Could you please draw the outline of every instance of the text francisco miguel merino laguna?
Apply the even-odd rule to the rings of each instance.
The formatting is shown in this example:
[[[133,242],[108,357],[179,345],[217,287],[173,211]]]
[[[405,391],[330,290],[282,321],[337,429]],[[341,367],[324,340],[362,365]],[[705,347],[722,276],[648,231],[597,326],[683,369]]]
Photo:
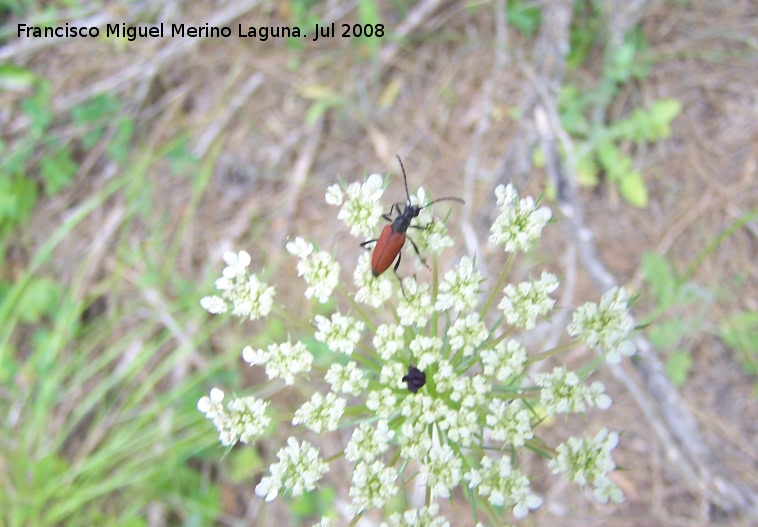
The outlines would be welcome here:
[[[200,26],[196,26],[184,24],[167,24],[161,23],[153,25],[133,26],[128,26],[124,23],[106,24],[104,29],[105,37],[125,38],[131,42],[139,38],[153,37],[161,38],[167,35],[172,37],[209,38],[227,38],[232,36],[232,29],[226,26],[211,26],[207,23]],[[47,38],[100,37],[101,29],[95,26],[78,26],[67,23],[63,26],[51,27],[32,26],[22,23],[18,23],[18,37],[37,38]],[[269,38],[303,38],[307,36],[299,27],[277,26],[244,27],[239,23],[237,36],[241,38],[256,38],[264,42]],[[316,24],[313,41],[318,40],[319,36],[326,37],[335,37],[334,22],[329,26],[320,26]],[[166,31],[167,26],[171,31]]]

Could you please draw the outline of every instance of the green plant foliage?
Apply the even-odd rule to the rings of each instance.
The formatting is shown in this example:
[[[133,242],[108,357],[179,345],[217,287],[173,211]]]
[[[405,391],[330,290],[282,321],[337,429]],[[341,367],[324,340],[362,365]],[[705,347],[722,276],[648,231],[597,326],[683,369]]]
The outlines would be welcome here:
[[[63,293],[61,285],[57,282],[48,278],[32,278],[28,283],[16,307],[21,320],[26,323],[38,323],[42,317],[48,316],[54,313],[60,307],[60,300]]]
[[[562,124],[574,141],[578,179],[581,185],[596,186],[604,175],[618,190],[621,196],[630,204],[642,208],[648,205],[648,190],[642,173],[635,168],[633,160],[625,151],[630,143],[635,144],[658,141],[670,137],[672,120],[681,112],[681,103],[674,99],[658,99],[647,108],[634,109],[629,115],[609,124],[600,119],[622,86],[634,79],[644,78],[650,71],[650,62],[644,55],[647,45],[641,30],[635,29],[628,33],[622,44],[605,52],[600,82],[597,86],[586,88],[566,83],[561,93],[559,108]],[[570,67],[575,68],[583,64],[593,46],[600,45],[599,39],[605,32],[601,15],[590,5],[578,1],[575,5],[575,18],[571,33],[572,50],[568,59]],[[584,13],[584,17],[577,18],[577,13]]]
[[[81,143],[83,148],[88,149],[92,148],[102,137],[105,131],[106,127],[110,125],[112,117],[120,112],[121,108],[121,104],[115,96],[108,93],[97,96],[90,100],[76,106],[71,109],[71,115],[73,122],[83,133],[81,137]]]
[[[375,0],[358,0],[358,17],[360,24],[365,25],[370,24],[373,28],[378,24],[382,23],[379,7]],[[382,44],[383,38],[378,38],[375,36],[368,37],[362,36],[358,38],[359,45],[367,51],[370,57],[377,57]]]
[[[679,279],[675,274],[670,264],[662,255],[655,253],[647,253],[643,256],[641,264],[646,280],[650,285],[654,294],[660,309],[667,309],[675,303],[678,295],[679,285]]]
[[[541,9],[537,6],[531,3],[520,0],[508,0],[506,7],[506,14],[508,23],[513,26],[516,30],[525,35],[532,35],[537,29],[541,21]]]
[[[666,259],[660,254],[648,253],[643,256],[641,264],[646,283],[651,291],[651,295],[644,295],[654,298],[655,304],[643,321],[646,333],[653,345],[664,354],[667,372],[671,380],[678,386],[683,385],[691,371],[692,358],[685,343],[692,339],[704,325],[708,310],[712,303],[711,294],[693,283],[686,282]]]
[[[690,372],[692,364],[692,357],[688,352],[682,351],[677,351],[668,355],[666,361],[666,369],[669,377],[675,386],[680,387],[686,382]]]
[[[37,80],[36,74],[29,70],[9,63],[7,64],[0,64],[0,90],[15,91],[23,91],[31,89]]]
[[[79,165],[73,160],[69,147],[65,146],[50,155],[44,157],[40,162],[39,170],[42,178],[45,184],[45,191],[48,196],[56,195],[73,181],[77,173]]]
[[[750,375],[758,375],[758,313],[751,311],[738,311],[726,317],[720,321],[719,328],[719,332],[720,336],[726,345],[738,353],[745,372]]]
[[[304,494],[296,499],[294,499],[290,505],[291,512],[302,520],[317,518],[324,516],[330,516],[334,514],[334,505],[336,498],[336,492],[334,488],[330,487],[325,487],[317,492],[309,492]]]

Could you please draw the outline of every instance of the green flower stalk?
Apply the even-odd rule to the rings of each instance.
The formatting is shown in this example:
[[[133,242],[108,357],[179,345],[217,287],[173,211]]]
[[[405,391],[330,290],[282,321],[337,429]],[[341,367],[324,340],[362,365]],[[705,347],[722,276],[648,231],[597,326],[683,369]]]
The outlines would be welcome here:
[[[558,277],[545,271],[535,280],[506,285],[515,254],[532,249],[553,215],[531,197],[521,198],[510,184],[495,190],[499,213],[491,228],[490,242],[510,253],[509,261],[482,306],[478,302],[484,281],[473,260],[464,256],[439,279],[435,266],[431,282],[406,276],[401,285],[392,273],[373,276],[368,252],[359,256],[351,285],[345,284],[338,261],[301,237],[287,243],[287,251],[296,258],[297,275],[305,281],[304,297],[318,303],[341,306],[328,316],[318,315],[301,325],[312,330],[258,350],[246,345],[241,356],[250,366],[263,368],[271,383],[297,386],[311,396],[294,411],[254,397],[244,397],[225,402],[223,391],[216,387],[198,401],[198,408],[217,428],[222,446],[252,442],[261,437],[270,423],[288,422],[311,435],[347,428],[350,437],[341,451],[321,453],[316,445],[290,436],[254,492],[267,501],[315,490],[328,472],[330,463],[343,456],[354,467],[346,494],[351,501],[350,515],[338,522],[325,516],[316,526],[356,525],[371,508],[382,511],[386,527],[409,525],[448,526],[448,522],[440,513],[440,504],[462,493],[480,524],[501,525],[508,517],[522,518],[543,503],[520,468],[523,458],[535,451],[550,459],[548,468],[581,486],[590,485],[598,502],[622,501],[623,495],[607,476],[615,467],[609,452],[618,445],[618,435],[604,430],[593,437],[571,437],[551,450],[535,433],[544,415],[584,413],[591,408],[608,409],[612,402],[603,385],[562,366],[537,368],[535,363],[579,345],[594,348],[611,363],[635,352],[627,337],[633,327],[626,290],[614,288],[597,304],[587,303],[575,312],[564,343],[554,350],[527,350],[520,337],[554,309]],[[251,256],[242,251],[223,255],[227,266],[215,284],[220,294],[203,298],[199,304],[211,314],[229,313],[247,320],[287,314],[287,310],[273,308],[275,289],[249,270]],[[325,202],[340,208],[337,217],[362,240],[375,234],[382,218],[383,177],[373,174],[362,183],[329,186]],[[454,244],[441,220],[434,218],[430,207],[423,209],[408,231],[423,254],[437,255]],[[396,496],[420,485],[425,491],[424,503],[412,503],[409,510],[395,510]],[[324,343],[333,355],[328,367],[316,366],[308,341]],[[410,196],[411,204],[427,204],[423,188]],[[527,365],[543,372],[530,374]]]

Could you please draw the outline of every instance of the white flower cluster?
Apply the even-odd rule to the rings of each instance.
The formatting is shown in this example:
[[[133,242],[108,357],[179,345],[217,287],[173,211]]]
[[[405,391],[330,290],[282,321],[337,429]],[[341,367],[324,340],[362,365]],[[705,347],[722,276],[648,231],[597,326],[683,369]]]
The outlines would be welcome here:
[[[590,386],[584,385],[576,373],[568,370],[564,367],[555,367],[551,373],[539,373],[534,376],[534,384],[540,387],[540,400],[548,415],[553,415],[559,413],[584,413],[587,407],[597,407],[604,410],[611,406],[613,400],[606,394],[604,384],[596,380]]]
[[[514,331],[534,328],[539,317],[548,315],[556,303],[550,296],[558,286],[558,277],[544,271],[538,280],[505,286],[498,304],[499,286],[477,311],[483,278],[471,258],[463,258],[437,282],[436,268],[432,285],[407,276],[399,287],[391,272],[374,277],[368,252],[361,254],[354,275],[355,294],[350,315],[338,311],[313,317],[313,338],[334,354],[325,362],[320,355],[317,363],[303,340],[268,345],[265,349],[244,348],[243,358],[247,363],[264,367],[267,376],[293,386],[298,376],[312,371],[329,383],[330,391],[317,391],[294,412],[291,423],[317,434],[352,427],[344,452],[338,453],[354,465],[349,492],[354,523],[369,509],[388,509],[410,482],[427,487],[424,507],[386,515],[382,527],[419,526],[442,527],[450,525],[439,513],[438,501],[450,498],[457,486],[468,487],[470,496],[489,508],[506,509],[519,519],[541,505],[542,499],[531,491],[528,477],[519,469],[518,458],[525,449],[546,450],[534,430],[545,414],[582,413],[591,408],[607,409],[612,402],[601,382],[589,382],[562,366],[530,377],[525,366],[582,342],[600,349],[610,358],[631,352],[626,339],[633,326],[624,289],[610,290],[598,304],[587,304],[577,311],[567,332],[576,339],[557,348],[530,355]],[[620,492],[606,476],[615,467],[609,454],[619,437],[609,433],[585,440],[569,438],[549,467],[581,485],[591,484],[599,501],[621,499]],[[328,467],[314,447],[291,436],[255,492],[269,501],[285,491],[296,496],[313,489]],[[520,199],[511,185],[496,190],[500,214],[492,226],[491,241],[511,252],[529,250],[552,215],[530,197]],[[338,216],[357,237],[375,236],[382,214],[383,178],[374,174],[364,182],[328,188],[326,202],[340,208]],[[197,405],[217,425],[223,444],[258,438],[269,423],[265,403],[252,398],[225,408],[214,391]],[[305,295],[326,303],[339,283],[340,266],[326,253],[318,251],[301,237],[286,244],[289,252],[298,258],[298,273],[308,285]],[[452,245],[442,222],[433,219],[423,188],[410,196],[412,205],[422,207],[409,232],[423,254],[435,254]],[[228,256],[225,287],[241,276],[248,282],[249,255]],[[375,322],[361,303],[375,308],[388,307],[392,322]],[[222,312],[229,298],[203,301],[207,309]],[[501,312],[498,322],[488,326],[490,308],[496,305]],[[327,527],[333,523],[324,517],[315,525]],[[509,266],[505,266],[499,284],[504,284]]]
[[[294,241],[288,242],[286,248],[289,252],[300,259],[297,265],[298,276],[302,276],[308,286],[304,294],[306,298],[315,298],[322,304],[327,302],[339,282],[340,264],[332,258],[329,253],[322,251],[314,252],[313,244],[308,243],[301,237],[297,237]]]
[[[504,297],[498,306],[503,312],[509,324],[529,330],[534,328],[537,317],[546,315],[554,306],[555,300],[548,295],[559,286],[558,278],[551,273],[543,272],[540,280],[531,282],[523,282],[515,286],[511,283],[504,288]]]
[[[303,404],[296,412],[292,422],[293,425],[303,424],[313,431],[319,433],[325,430],[330,431],[336,430],[345,408],[346,404],[346,400],[338,397],[330,391],[325,398],[320,392],[315,392],[312,396],[310,400]]]
[[[470,470],[465,476],[470,488],[476,488],[481,496],[486,497],[492,505],[499,507],[512,507],[515,518],[522,518],[526,516],[529,510],[538,508],[542,502],[541,498],[531,493],[528,478],[512,466],[508,456],[503,456],[496,462],[489,456],[485,455],[481,460],[479,468]]]
[[[255,350],[248,345],[243,349],[242,356],[243,360],[251,365],[265,365],[265,371],[269,379],[280,378],[288,385],[293,385],[297,374],[310,371],[313,361],[313,357],[303,342],[297,342],[293,344],[289,342],[269,345],[266,350],[260,349]]]
[[[212,388],[209,396],[203,396],[197,403],[198,410],[205,414],[206,418],[210,419],[219,432],[219,440],[223,446],[231,446],[238,442],[247,443],[253,441],[262,435],[271,420],[265,413],[269,403],[252,397],[236,398],[229,402],[225,408],[222,402],[225,396],[224,392],[217,388]]]
[[[594,437],[586,437],[582,438],[570,437],[566,442],[559,445],[556,449],[558,456],[551,460],[549,466],[554,474],[562,473],[571,481],[583,487],[588,484],[592,486],[595,499],[601,503],[606,503],[610,500],[617,503],[623,501],[623,495],[620,489],[609,479],[608,474],[616,468],[610,453],[618,444],[619,437],[617,433],[610,433],[604,428]]]
[[[338,184],[330,186],[325,197],[327,203],[331,205],[342,206],[338,214],[338,219],[344,222],[351,230],[351,235],[367,237],[373,234],[380,220],[383,213],[382,205],[379,201],[384,191],[383,186],[383,177],[378,174],[371,174],[363,184],[357,182],[351,183],[345,191],[346,198]]]
[[[503,245],[506,252],[529,251],[535,240],[539,238],[544,227],[552,217],[552,213],[548,207],[538,207],[536,202],[531,196],[521,199],[513,186],[509,183],[507,186],[499,185],[495,191],[500,212],[491,228],[490,242],[497,246]]]
[[[406,510],[403,514],[395,513],[389,516],[389,523],[382,523],[379,527],[450,527],[449,522],[443,517],[439,515],[439,506],[436,502],[428,506],[424,506],[419,509]]]
[[[314,337],[319,341],[327,344],[330,350],[348,355],[351,355],[360,339],[365,326],[363,322],[348,316],[341,315],[340,313],[334,313],[330,320],[318,314],[315,318],[317,330]]]
[[[231,306],[231,315],[241,317],[247,317],[253,320],[267,316],[271,310],[275,291],[273,287],[261,282],[256,275],[248,275],[247,268],[251,262],[251,257],[245,250],[238,253],[227,252],[222,256],[227,265],[223,270],[222,275],[215,283],[217,289],[222,292],[220,297],[215,295],[201,298],[200,306],[211,314],[218,314],[226,312]]]
[[[587,303],[577,309],[567,330],[570,335],[577,337],[591,347],[595,347],[605,355],[607,361],[611,363],[619,363],[622,355],[630,356],[635,353],[634,344],[626,338],[635,325],[628,311],[629,298],[626,289],[615,287],[604,294],[599,305],[594,303]]]
[[[317,449],[305,440],[299,444],[294,436],[287,439],[287,446],[279,450],[277,456],[280,461],[271,465],[270,470],[270,476],[263,477],[260,483],[256,486],[255,491],[258,496],[265,497],[265,501],[272,501],[284,490],[290,491],[293,497],[301,495],[306,491],[314,490],[316,484],[328,470],[328,466],[321,458]]]

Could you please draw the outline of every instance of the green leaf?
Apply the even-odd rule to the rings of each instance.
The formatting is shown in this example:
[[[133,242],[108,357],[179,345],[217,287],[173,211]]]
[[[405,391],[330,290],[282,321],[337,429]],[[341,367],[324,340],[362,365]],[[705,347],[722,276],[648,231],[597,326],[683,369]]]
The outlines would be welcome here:
[[[62,286],[57,282],[47,278],[37,278],[29,281],[28,284],[19,300],[17,308],[20,312],[20,317],[24,322],[31,323],[38,323],[42,317],[53,314],[58,309],[62,292]]]
[[[609,58],[609,63],[605,69],[604,74],[607,79],[617,83],[624,83],[629,79],[632,73],[635,60],[636,50],[633,42],[626,42],[612,51]]]
[[[648,203],[648,192],[644,180],[638,171],[634,170],[621,177],[619,183],[619,189],[622,196],[626,201],[635,206],[641,208],[647,207]]]
[[[666,362],[666,369],[670,379],[675,386],[680,387],[684,384],[688,377],[692,364],[692,359],[689,353],[682,351],[678,351],[668,355]]]
[[[52,90],[50,81],[44,81],[39,84],[37,92],[29,98],[23,100],[20,105],[22,110],[31,120],[31,135],[34,137],[40,137],[53,121],[53,115],[51,107],[51,98]]]
[[[537,7],[519,0],[509,0],[506,7],[506,14],[508,23],[512,25],[516,30],[527,36],[532,35],[539,26],[541,19],[541,10]]]
[[[647,333],[654,346],[659,349],[671,349],[677,347],[684,338],[691,332],[691,328],[685,321],[680,318],[672,318],[668,320],[659,320],[655,323],[650,325],[647,330]]]
[[[593,187],[597,185],[599,181],[599,171],[593,155],[592,157],[588,152],[580,156],[576,159],[576,165],[577,179],[580,185]]]
[[[106,150],[111,159],[119,163],[123,163],[128,158],[130,143],[134,130],[134,121],[130,118],[121,118],[116,125],[116,130],[108,145]]]
[[[669,263],[663,256],[656,253],[645,253],[642,259],[641,266],[645,279],[651,286],[656,297],[660,309],[666,309],[674,304],[678,296],[679,286],[679,279],[675,274]]]
[[[37,79],[36,75],[32,71],[10,63],[0,64],[0,90],[17,91],[24,91],[29,89],[33,86]]]
[[[381,17],[379,7],[375,0],[358,0],[358,18],[364,29],[370,25],[373,31],[377,24],[381,24]],[[367,50],[370,57],[376,57],[383,42],[383,38],[378,38],[372,34],[370,37],[363,35],[358,38],[360,45]]]
[[[40,163],[40,173],[45,184],[45,191],[48,196],[54,196],[73,181],[78,170],[78,164],[73,160],[68,146],[64,146],[52,155],[44,157]]]
[[[758,313],[751,311],[739,311],[723,319],[719,326],[720,335],[725,344],[736,351],[741,355],[744,370],[747,374],[754,375],[758,373]]]

